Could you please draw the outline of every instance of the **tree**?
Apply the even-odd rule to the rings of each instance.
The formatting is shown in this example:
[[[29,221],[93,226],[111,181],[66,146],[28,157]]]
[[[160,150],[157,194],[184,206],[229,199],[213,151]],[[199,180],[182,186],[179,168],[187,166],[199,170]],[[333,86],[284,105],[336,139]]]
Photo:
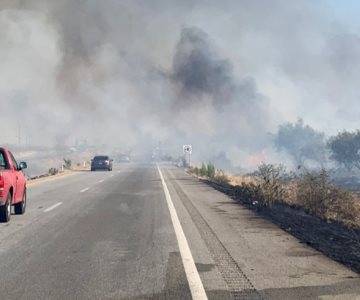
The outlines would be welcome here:
[[[334,136],[329,139],[327,145],[330,150],[331,154],[330,153],[330,158],[338,163],[338,164],[343,166],[349,170],[351,170],[355,167],[360,169],[360,130],[357,130],[353,132],[344,131]]]
[[[200,176],[207,176],[207,171],[208,173],[207,168],[207,167],[203,162],[202,165],[200,169]]]
[[[322,167],[326,160],[326,150],[325,137],[324,133],[317,131],[308,125],[305,125],[302,119],[300,119],[295,123],[286,123],[279,126],[277,134],[275,136],[274,143],[278,151],[285,150],[293,159],[298,166],[303,166],[306,160],[310,160],[319,163]]]
[[[215,167],[210,161],[207,166],[207,176],[212,179],[215,177]]]

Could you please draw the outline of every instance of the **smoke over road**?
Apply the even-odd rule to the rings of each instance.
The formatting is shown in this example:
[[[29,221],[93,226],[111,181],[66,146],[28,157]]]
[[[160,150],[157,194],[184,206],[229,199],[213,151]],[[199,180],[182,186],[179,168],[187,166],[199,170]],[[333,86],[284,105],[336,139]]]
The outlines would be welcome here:
[[[359,73],[355,72],[360,56],[360,37],[340,24],[325,1],[302,1],[296,4],[284,0],[262,1],[204,1],[200,0],[172,1],[61,0],[57,1],[35,0],[1,0],[0,6],[0,110],[3,122],[9,127],[1,137],[1,143],[17,143],[19,127],[28,144],[43,145],[74,144],[76,139],[116,147],[132,148],[138,145],[151,147],[161,141],[173,155],[181,154],[181,144],[194,144],[195,159],[202,160],[215,159],[225,167],[236,166],[251,167],[262,160],[282,160],[273,148],[269,132],[274,132],[279,124],[302,117],[307,123],[329,134],[343,128],[358,128],[359,106],[355,106],[359,95],[357,85]]]

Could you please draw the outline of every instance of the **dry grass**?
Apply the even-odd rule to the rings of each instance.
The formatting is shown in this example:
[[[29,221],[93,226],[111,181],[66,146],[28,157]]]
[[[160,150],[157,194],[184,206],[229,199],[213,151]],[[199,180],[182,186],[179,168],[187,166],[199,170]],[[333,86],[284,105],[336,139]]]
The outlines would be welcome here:
[[[187,170],[194,176],[201,179],[206,179],[223,184],[229,184],[235,187],[235,193],[246,201],[255,202],[261,205],[270,206],[275,202],[284,203],[291,206],[295,206],[303,209],[309,213],[325,220],[339,222],[349,227],[360,228],[360,194],[353,193],[337,187],[330,182],[328,172],[324,170],[288,177],[286,173],[282,174],[281,169],[272,165],[264,165],[269,172],[257,173],[255,171],[254,176],[248,176],[236,175],[217,170],[212,178],[201,175],[200,169],[196,168]],[[287,180],[282,180],[284,175]],[[259,176],[264,174],[268,176]],[[259,169],[261,172],[261,165]]]
[[[283,202],[291,206],[298,206],[297,193],[297,184],[293,182],[292,182],[286,186],[285,189],[285,197],[283,198]]]
[[[354,211],[356,212],[356,216],[357,216],[355,221],[355,225],[360,228],[360,196],[356,194],[355,196],[354,194]]]
[[[209,169],[209,164],[207,167],[207,171],[201,171],[201,169],[197,168],[195,168],[187,169],[187,172],[191,174],[195,177],[199,179],[204,179],[209,180],[209,179],[220,184],[230,184],[230,180],[228,174],[221,170],[215,170],[215,168],[212,170],[208,171]],[[208,175],[203,175],[205,173]]]
[[[229,184],[235,186],[243,184],[251,184],[249,183],[256,184],[257,182],[257,181],[254,177],[250,176],[233,175],[231,174],[226,173],[229,179]]]
[[[284,188],[285,191],[284,195],[280,201],[291,206],[295,206],[300,207],[326,220],[338,221],[348,226],[353,227],[360,228],[360,195],[355,194],[332,187],[333,192],[331,196],[336,198],[325,202],[326,207],[324,211],[316,208],[317,202],[317,198],[311,203],[306,199],[307,195],[299,192],[299,188],[304,188],[299,185],[299,181],[291,181],[290,183],[286,184]],[[259,185],[259,180],[251,176],[243,176],[226,173],[227,177],[229,178],[229,182],[232,186],[255,185]],[[314,190],[308,192],[311,194]],[[317,191],[321,193],[323,191]],[[328,189],[326,192],[329,193]]]

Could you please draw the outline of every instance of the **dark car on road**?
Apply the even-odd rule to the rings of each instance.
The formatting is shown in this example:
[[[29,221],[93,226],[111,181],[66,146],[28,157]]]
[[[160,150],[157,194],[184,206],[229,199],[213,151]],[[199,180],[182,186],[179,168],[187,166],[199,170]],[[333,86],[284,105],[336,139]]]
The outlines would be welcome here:
[[[112,171],[113,166],[112,162],[114,161],[108,156],[105,155],[101,156],[96,156],[92,159],[91,164],[91,171],[101,170],[105,170]]]

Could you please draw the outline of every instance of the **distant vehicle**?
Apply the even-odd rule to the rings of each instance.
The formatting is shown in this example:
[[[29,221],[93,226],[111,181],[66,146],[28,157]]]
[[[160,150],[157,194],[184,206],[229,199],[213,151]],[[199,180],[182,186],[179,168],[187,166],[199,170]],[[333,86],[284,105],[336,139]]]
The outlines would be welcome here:
[[[101,170],[105,170],[112,171],[113,166],[112,162],[114,161],[108,156],[96,156],[92,159],[91,164],[91,171]]]
[[[121,155],[120,156],[119,161],[121,162],[125,162],[129,163],[131,160],[129,155],[123,154]]]
[[[11,215],[11,206],[14,206],[15,214],[24,214],[26,207],[26,179],[24,174],[22,170],[27,168],[27,164],[25,162],[21,162],[18,164],[13,155],[8,149],[4,148],[0,148],[0,222],[9,222]]]

